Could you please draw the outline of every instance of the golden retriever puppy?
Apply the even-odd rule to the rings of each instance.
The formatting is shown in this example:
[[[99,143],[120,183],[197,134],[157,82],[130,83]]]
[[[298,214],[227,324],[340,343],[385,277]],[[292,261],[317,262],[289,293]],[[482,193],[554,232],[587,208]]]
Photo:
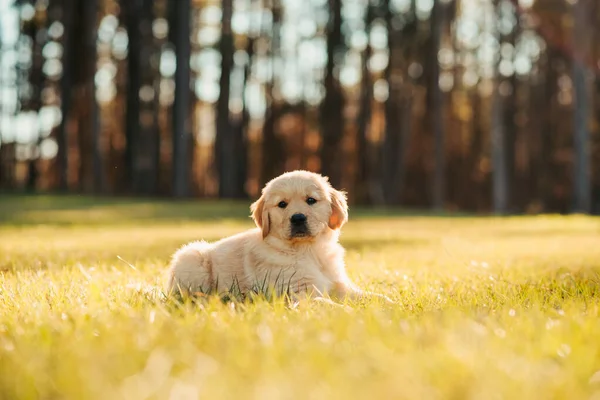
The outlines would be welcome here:
[[[350,280],[345,271],[344,250],[338,242],[341,227],[348,221],[348,209],[345,193],[332,188],[326,177],[306,171],[292,171],[284,174],[272,180],[265,186],[259,199],[251,205],[252,218],[258,227],[212,243],[202,241],[192,242],[179,249],[172,257],[169,273],[168,291],[184,294],[212,291],[222,292],[234,288],[244,293],[257,288],[274,290],[279,294],[289,294],[294,298],[309,297],[327,301],[330,296],[341,298],[348,296],[354,298],[365,295]],[[387,297],[378,295],[385,300],[390,301]]]

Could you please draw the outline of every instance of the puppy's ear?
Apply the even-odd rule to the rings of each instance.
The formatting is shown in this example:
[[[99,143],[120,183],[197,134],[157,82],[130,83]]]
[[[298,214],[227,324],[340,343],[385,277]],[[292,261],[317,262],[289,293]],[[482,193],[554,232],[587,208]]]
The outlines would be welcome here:
[[[329,228],[333,229],[333,230],[341,228],[348,220],[348,209],[346,193],[332,188],[331,191],[331,204],[332,212],[328,224]]]
[[[265,199],[264,201],[264,195],[251,205],[252,218],[257,226],[257,227],[261,228],[263,239],[267,236],[270,230],[270,219],[268,215],[268,212],[264,212],[264,207]]]

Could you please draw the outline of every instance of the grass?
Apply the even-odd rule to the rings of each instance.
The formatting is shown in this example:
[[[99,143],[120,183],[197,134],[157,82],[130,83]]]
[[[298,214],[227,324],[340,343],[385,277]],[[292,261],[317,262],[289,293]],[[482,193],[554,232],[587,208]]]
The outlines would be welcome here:
[[[350,309],[338,309],[311,303],[290,309],[281,300],[223,304],[216,299],[179,305],[163,301],[156,290],[171,252],[186,241],[201,238],[213,240],[251,226],[245,203],[131,201],[70,197],[4,196],[0,200],[0,399],[151,399],[244,398],[293,399],[319,398],[470,399],[583,399],[600,398],[600,218],[579,216],[495,217],[414,216],[381,211],[351,210],[351,219],[342,236],[349,273],[361,286],[386,294],[399,302],[395,307],[378,303],[350,304]]]

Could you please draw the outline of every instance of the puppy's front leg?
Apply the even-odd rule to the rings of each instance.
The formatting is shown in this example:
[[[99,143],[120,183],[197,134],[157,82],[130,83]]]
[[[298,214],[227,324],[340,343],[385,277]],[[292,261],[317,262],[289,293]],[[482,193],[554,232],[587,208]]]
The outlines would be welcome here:
[[[390,304],[396,304],[396,302],[395,302],[385,295],[377,293],[369,292],[363,292],[363,296],[368,297],[376,297],[381,299],[387,303]]]
[[[301,301],[313,301],[322,304],[324,304],[338,308],[350,309],[350,307],[335,302],[329,298],[324,296],[316,291],[310,291],[306,290],[308,291],[293,292],[291,296],[291,300],[292,299],[296,305]]]
[[[382,294],[375,293],[367,291],[364,291],[352,284],[337,283],[335,286],[334,290],[337,295],[341,297],[346,297],[354,301],[361,300],[365,300],[370,299],[374,297],[382,299],[385,302],[389,304],[397,304],[388,297]]]

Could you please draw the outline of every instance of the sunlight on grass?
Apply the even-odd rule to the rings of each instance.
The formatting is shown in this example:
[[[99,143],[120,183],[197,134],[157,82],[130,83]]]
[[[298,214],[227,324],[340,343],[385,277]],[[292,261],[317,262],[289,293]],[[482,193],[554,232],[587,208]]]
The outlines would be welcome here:
[[[580,216],[567,217],[459,218],[417,216],[354,211],[342,236],[350,276],[366,288],[387,294],[399,303],[393,306],[378,303],[352,304],[349,310],[305,303],[292,309],[280,300],[228,304],[213,298],[197,304],[165,302],[158,290],[171,252],[186,241],[202,238],[213,240],[251,226],[246,204],[93,201],[47,197],[41,199],[0,199],[0,363],[0,399],[120,399],[271,398],[275,399],[334,398],[587,398],[600,396],[600,219]]]

